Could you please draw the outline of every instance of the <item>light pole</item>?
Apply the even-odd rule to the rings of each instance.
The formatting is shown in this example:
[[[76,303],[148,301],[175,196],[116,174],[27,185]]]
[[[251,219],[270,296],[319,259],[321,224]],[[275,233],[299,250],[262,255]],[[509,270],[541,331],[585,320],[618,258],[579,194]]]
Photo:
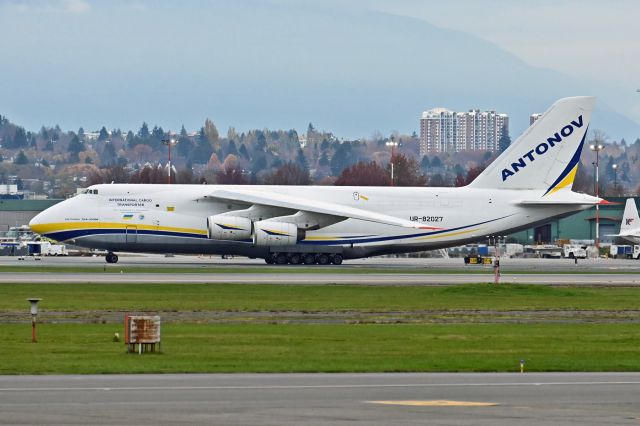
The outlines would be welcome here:
[[[171,184],[171,145],[173,145],[177,143],[177,141],[172,137],[168,138],[170,139],[164,139],[163,138],[162,143],[168,146],[168,184]]]
[[[614,173],[614,189],[616,197],[618,195],[617,190],[617,172],[618,166],[617,164],[613,164],[612,166]]]
[[[601,143],[595,143],[590,145],[591,150],[595,151],[596,155],[595,168],[595,196],[599,198],[599,153],[605,146]],[[596,204],[596,219],[595,240],[595,244],[597,249],[599,250],[599,243],[600,245],[599,236],[599,204]]]
[[[393,163],[395,155],[394,152],[394,148],[399,145],[398,144],[398,143],[394,141],[394,137],[390,137],[392,138],[384,144],[391,148],[391,157],[390,161],[391,169],[391,186],[395,185],[394,184],[394,163]]]

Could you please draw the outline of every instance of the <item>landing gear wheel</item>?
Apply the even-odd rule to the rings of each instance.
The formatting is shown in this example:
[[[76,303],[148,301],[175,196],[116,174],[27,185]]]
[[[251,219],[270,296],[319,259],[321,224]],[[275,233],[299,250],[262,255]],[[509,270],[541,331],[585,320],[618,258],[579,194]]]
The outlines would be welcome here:
[[[303,261],[305,265],[311,265],[316,263],[316,260],[314,255],[312,254],[307,254],[303,256]]]
[[[280,265],[284,265],[288,263],[288,259],[286,255],[282,253],[276,255],[275,260],[276,264]]]
[[[269,255],[264,259],[267,264],[274,264],[275,262],[275,261],[271,255]]]
[[[343,261],[343,257],[340,254],[336,254],[331,257],[331,263],[333,263],[335,265],[341,265]]]
[[[107,263],[117,263],[118,261],[118,256],[115,254],[110,252],[106,255],[105,259]]]
[[[291,254],[289,259],[289,263],[293,265],[297,265],[301,263],[302,259],[301,260],[301,255],[297,253],[292,253],[294,254]]]
[[[330,263],[330,260],[328,255],[324,254],[320,254],[318,257],[318,264],[322,265],[326,265]]]

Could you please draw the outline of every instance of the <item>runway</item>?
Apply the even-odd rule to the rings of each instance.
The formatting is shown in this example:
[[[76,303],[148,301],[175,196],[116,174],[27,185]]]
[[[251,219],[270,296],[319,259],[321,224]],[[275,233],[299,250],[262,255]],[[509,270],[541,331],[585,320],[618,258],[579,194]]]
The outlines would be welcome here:
[[[325,272],[319,269],[317,273],[297,273],[293,272],[279,273],[211,273],[207,272],[197,273],[141,273],[65,272],[38,273],[30,272],[5,272],[0,275],[0,282],[23,283],[93,283],[97,284],[122,283],[161,284],[174,283],[193,284],[200,283],[221,284],[225,283],[246,284],[271,284],[344,285],[443,285],[477,283],[494,283],[494,273],[473,274],[455,273],[402,273],[396,274],[369,272],[365,273],[350,272],[346,273]],[[613,274],[596,273],[586,274],[551,273],[545,274],[512,274],[504,273],[501,278],[501,283],[553,285],[588,285],[619,286],[640,285],[640,274],[627,273]]]
[[[214,269],[219,267],[234,268],[242,272],[248,272],[253,269],[274,268],[284,268],[280,266],[269,266],[261,259],[250,259],[242,257],[223,259],[218,256],[188,256],[178,255],[169,257],[153,254],[133,254],[121,253],[118,264],[107,266],[104,257],[44,257],[37,261],[32,258],[20,260],[16,257],[0,257],[0,266],[35,268],[42,266],[63,267],[108,267],[113,268],[142,267],[160,271],[167,268],[209,268]],[[501,264],[503,272],[599,272],[604,273],[617,272],[640,273],[640,261],[631,259],[582,259],[575,263],[570,259],[506,258],[501,258]],[[445,269],[463,272],[473,270],[484,269],[491,273],[491,266],[465,266],[462,258],[409,258],[373,257],[364,259],[346,260],[342,266],[313,266],[320,271],[328,269],[356,270],[365,268],[415,270],[426,272]],[[305,266],[284,266],[286,268],[305,268]]]
[[[115,375],[93,376],[0,376],[0,424],[186,424],[247,425],[348,425],[436,424],[513,425],[638,424],[640,417],[640,373],[439,374],[249,374],[227,375]]]

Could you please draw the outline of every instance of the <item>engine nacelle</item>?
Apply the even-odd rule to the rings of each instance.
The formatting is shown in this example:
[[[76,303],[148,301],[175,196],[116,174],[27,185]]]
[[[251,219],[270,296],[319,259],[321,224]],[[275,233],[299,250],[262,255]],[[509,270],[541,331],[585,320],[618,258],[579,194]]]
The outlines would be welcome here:
[[[271,221],[260,221],[254,223],[254,243],[259,246],[280,246],[295,245],[297,242],[298,232],[297,225],[291,223]]]
[[[252,231],[252,221],[247,218],[235,216],[220,215],[209,216],[207,220],[209,238],[220,240],[234,240],[234,241],[251,239]]]

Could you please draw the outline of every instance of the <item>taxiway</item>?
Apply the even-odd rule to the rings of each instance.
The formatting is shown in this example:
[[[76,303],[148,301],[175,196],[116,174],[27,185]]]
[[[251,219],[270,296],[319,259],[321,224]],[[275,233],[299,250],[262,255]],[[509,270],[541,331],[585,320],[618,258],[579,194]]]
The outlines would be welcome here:
[[[0,376],[0,424],[133,424],[322,425],[361,424],[366,425],[421,424],[527,425],[624,424],[637,425],[640,417],[640,373],[443,374],[286,374],[45,376]]]

